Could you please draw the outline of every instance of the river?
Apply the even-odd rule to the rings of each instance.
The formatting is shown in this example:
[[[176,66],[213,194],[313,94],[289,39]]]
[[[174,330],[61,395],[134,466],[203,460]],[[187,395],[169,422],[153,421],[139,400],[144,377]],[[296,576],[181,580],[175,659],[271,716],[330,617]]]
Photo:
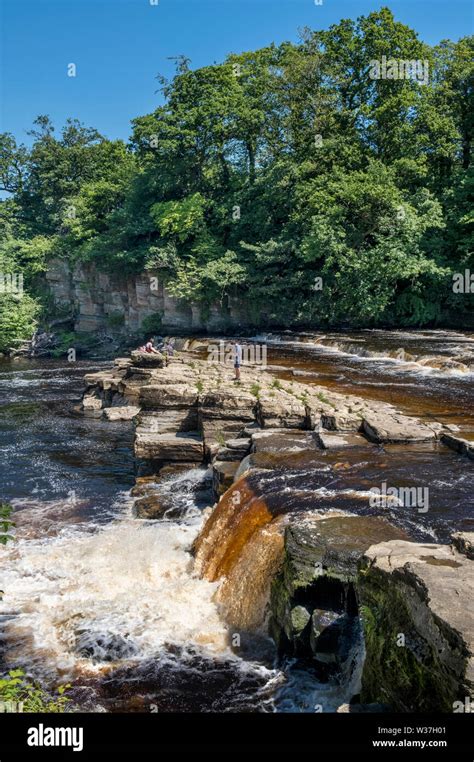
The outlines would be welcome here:
[[[271,641],[264,636],[251,638],[237,654],[213,598],[215,585],[194,576],[190,547],[202,524],[202,509],[212,502],[202,468],[171,477],[161,487],[173,501],[176,518],[153,522],[133,519],[130,490],[135,480],[131,423],[82,418],[75,413],[86,372],[106,367],[106,363],[81,362],[0,360],[0,497],[15,507],[15,540],[2,549],[1,649],[4,671],[18,666],[50,690],[62,681],[72,682],[71,696],[77,706],[88,711],[265,711],[332,711],[354,692],[357,675],[347,676],[348,685],[320,684],[308,662],[277,663]],[[345,334],[267,334],[269,363],[280,366],[279,376],[292,379],[295,370],[303,374],[298,380],[392,402],[401,409],[458,425],[466,437],[474,438],[474,397],[470,361],[474,362],[474,335],[450,332],[372,332]],[[430,484],[431,509],[426,515],[414,517],[399,511],[395,519],[415,537],[446,542],[454,529],[472,529],[472,463],[440,445],[385,449],[367,463],[358,453],[348,456],[337,482],[324,482],[325,463],[319,471],[291,454],[270,473],[265,488],[271,499],[297,499],[307,507],[324,507],[326,502],[349,509],[348,495],[365,490],[379,476],[401,484],[409,472],[409,483]],[[423,358],[443,357],[454,362],[450,368],[423,364]],[[399,349],[410,355],[400,358]]]

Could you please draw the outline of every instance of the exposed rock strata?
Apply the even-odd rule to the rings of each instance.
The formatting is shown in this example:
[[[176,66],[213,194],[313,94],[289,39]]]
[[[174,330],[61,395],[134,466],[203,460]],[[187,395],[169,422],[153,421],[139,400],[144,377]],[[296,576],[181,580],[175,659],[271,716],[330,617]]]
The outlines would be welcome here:
[[[195,571],[211,581],[222,581],[215,597],[232,631],[267,632],[267,625],[281,653],[312,658],[322,680],[354,673],[362,640],[361,619],[364,627],[366,655],[362,678],[362,707],[387,706],[404,711],[452,711],[453,702],[473,694],[473,536],[462,532],[453,535],[453,546],[415,543],[380,515],[350,515],[340,510],[314,511],[310,492],[296,492],[288,505],[284,495],[266,495],[253,490],[258,480],[271,480],[272,469],[314,469],[316,485],[325,484],[321,460],[341,451],[341,461],[333,467],[344,469],[354,450],[369,460],[371,449],[392,444],[441,442],[472,458],[472,444],[455,436],[450,427],[405,416],[390,405],[338,393],[296,381],[276,383],[270,370],[243,367],[241,385],[232,381],[232,369],[196,360],[192,353],[182,352],[166,366],[158,356],[149,362],[138,355],[116,360],[113,369],[87,375],[82,408],[85,415],[135,421],[135,455],[147,464],[147,474],[134,489],[136,516],[146,519],[173,518],[173,506],[154,484],[171,466],[177,470],[211,462],[214,493],[218,499],[194,545]],[[399,646],[395,638],[405,635],[404,647]]]
[[[396,540],[371,546],[363,556],[358,587],[362,605],[367,654],[362,679],[362,700],[386,702],[397,711],[423,712],[438,711],[452,712],[456,701],[463,701],[474,694],[474,585],[473,562],[455,547],[444,545],[429,545]],[[467,537],[457,536],[457,548],[472,548],[473,534]]]

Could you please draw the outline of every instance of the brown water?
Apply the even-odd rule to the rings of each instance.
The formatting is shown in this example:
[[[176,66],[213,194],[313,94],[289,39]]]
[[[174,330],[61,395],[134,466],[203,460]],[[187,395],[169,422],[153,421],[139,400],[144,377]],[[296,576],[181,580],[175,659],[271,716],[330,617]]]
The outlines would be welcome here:
[[[280,372],[276,375],[289,379],[295,370],[304,373],[297,380],[305,383],[320,385],[332,390],[391,403],[405,413],[460,426],[462,436],[474,440],[474,334],[449,331],[394,331],[369,330],[349,333],[316,333],[267,335],[268,349],[268,363],[288,367],[288,373]]]
[[[281,532],[288,517],[335,510],[352,514],[383,515],[413,538],[447,542],[454,529],[473,529],[472,462],[440,445],[364,447],[337,453],[316,450],[310,440],[285,447],[270,439],[247,463],[253,470],[239,482],[239,511],[228,494],[206,531],[208,545],[197,549],[203,579],[198,576],[190,552],[202,525],[202,508],[212,500],[202,487],[204,473],[200,468],[172,478],[160,487],[173,502],[175,519],[150,522],[133,519],[129,490],[134,481],[131,424],[78,418],[72,409],[81,394],[83,374],[92,369],[91,362],[71,366],[58,362],[0,362],[0,497],[14,504],[18,539],[0,550],[2,565],[0,617],[4,670],[19,666],[49,688],[64,680],[72,681],[74,700],[84,709],[114,711],[312,711],[317,704],[332,712],[347,696],[347,685],[321,684],[309,663],[277,661],[270,640],[264,636],[243,640],[238,649],[231,644],[236,626],[258,631],[270,583],[281,555]],[[466,436],[474,438],[473,375],[469,365],[474,346],[473,334],[446,332],[389,333],[373,331],[354,334],[287,334],[268,337],[268,362],[288,369],[274,372],[290,379],[294,370],[304,372],[297,380],[392,403],[404,411],[459,425]],[[375,507],[369,501],[372,488],[383,484],[429,488],[429,508],[425,513],[401,503]],[[446,358],[458,366],[434,367],[421,364],[429,357]],[[401,349],[418,359],[400,360],[389,355]]]

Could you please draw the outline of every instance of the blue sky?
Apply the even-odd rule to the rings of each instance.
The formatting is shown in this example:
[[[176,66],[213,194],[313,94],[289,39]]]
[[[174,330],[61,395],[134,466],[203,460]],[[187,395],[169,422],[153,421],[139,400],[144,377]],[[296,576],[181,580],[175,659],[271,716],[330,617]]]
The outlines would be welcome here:
[[[149,0],[0,0],[1,16],[1,57],[0,130],[12,132],[19,142],[29,142],[26,133],[37,114],[50,114],[56,126],[61,126],[68,116],[76,117],[111,138],[128,138],[131,118],[151,111],[160,103],[155,76],[158,72],[170,75],[173,63],[167,57],[184,54],[191,59],[192,68],[223,60],[228,53],[253,49],[284,40],[296,40],[301,27],[325,28],[345,17],[355,18],[388,4],[397,19],[415,28],[422,39],[432,44],[444,38],[456,39],[472,32],[472,0],[323,0],[323,5],[315,5],[314,0],[159,0],[158,5],[151,5]],[[68,63],[76,63],[76,78],[66,76]]]

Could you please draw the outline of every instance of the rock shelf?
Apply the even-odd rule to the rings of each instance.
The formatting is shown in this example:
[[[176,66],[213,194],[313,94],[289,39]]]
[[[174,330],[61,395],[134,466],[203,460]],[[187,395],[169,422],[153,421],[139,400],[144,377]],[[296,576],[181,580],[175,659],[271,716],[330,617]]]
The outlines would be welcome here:
[[[472,459],[472,444],[455,436],[449,426],[404,415],[389,404],[340,393],[300,381],[279,381],[278,369],[243,366],[240,383],[233,380],[233,368],[200,360],[189,350],[165,361],[165,357],[134,352],[131,358],[118,358],[111,369],[87,375],[81,410],[85,415],[114,421],[134,420],[134,453],[141,468],[134,491],[136,517],[149,520],[161,519],[169,509],[155,487],[164,475],[206,464],[217,503],[208,509],[206,521],[194,545],[195,573],[221,583],[215,597],[231,631],[270,633],[279,652],[312,659],[322,680],[347,679],[357,693],[339,711],[369,711],[373,706],[400,711],[452,711],[474,693],[473,533],[455,532],[449,545],[415,542],[385,514],[353,515],[339,508],[314,509],[304,490],[290,503],[274,489],[272,498],[254,487],[276,469],[314,469],[315,474],[325,474],[321,459],[341,452],[333,471],[350,468],[350,452],[360,452],[364,462],[381,449],[392,446],[429,447],[446,446]],[[366,492],[352,493],[358,501]],[[362,664],[360,652],[367,652]]]

